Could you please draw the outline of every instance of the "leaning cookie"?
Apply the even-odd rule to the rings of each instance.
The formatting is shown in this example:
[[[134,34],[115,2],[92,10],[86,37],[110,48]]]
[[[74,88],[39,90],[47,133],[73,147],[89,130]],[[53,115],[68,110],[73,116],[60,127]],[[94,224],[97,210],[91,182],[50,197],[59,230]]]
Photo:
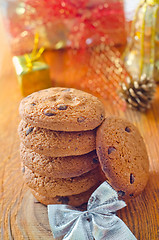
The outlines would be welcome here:
[[[103,176],[101,173],[101,171],[98,167],[91,171],[82,175],[77,177],[67,178],[59,178],[45,177],[38,174],[25,167],[25,171],[24,175],[27,185],[34,190],[40,194],[45,196],[50,197],[62,196],[75,195],[86,191],[95,185],[104,181]]]
[[[23,99],[20,104],[19,111],[21,116],[24,120],[32,125],[57,131],[83,131],[90,130],[94,129],[101,124],[104,119],[105,113],[104,106],[98,98],[92,95],[82,91],[73,88],[69,89],[65,88],[50,88],[48,89],[39,91],[32,94]]]
[[[45,205],[52,204],[66,204],[77,207],[83,205],[81,204],[87,203],[91,195],[100,184],[99,182],[98,184],[94,186],[88,190],[79,194],[67,196],[62,196],[50,197],[44,196],[35,191],[36,190],[31,189],[31,191],[35,198],[40,202]]]
[[[138,195],[142,192],[146,185],[148,180],[149,174],[149,162],[147,153],[145,145],[143,139],[138,130],[133,124],[125,120],[121,119],[117,117],[111,116],[112,117],[107,117],[100,127],[98,128],[96,141],[97,153],[102,169],[109,181],[113,188],[117,190],[120,196],[127,198],[134,197]]]
[[[79,176],[85,173],[90,171],[99,166],[99,163],[98,158],[96,154],[96,151],[93,151],[87,154],[83,155],[76,156],[60,157],[49,157],[36,153],[33,151],[27,148],[23,145],[21,143],[20,151],[21,161],[22,159],[24,165],[33,171],[41,175],[42,176],[47,176],[57,178],[67,178]]]
[[[33,126],[27,123],[22,120],[20,123],[18,130],[21,142],[28,148],[40,154],[42,154],[48,156],[56,157],[71,156],[82,155],[90,152],[96,149],[96,130],[85,131],[77,132],[60,132],[42,128],[36,127],[31,127]]]

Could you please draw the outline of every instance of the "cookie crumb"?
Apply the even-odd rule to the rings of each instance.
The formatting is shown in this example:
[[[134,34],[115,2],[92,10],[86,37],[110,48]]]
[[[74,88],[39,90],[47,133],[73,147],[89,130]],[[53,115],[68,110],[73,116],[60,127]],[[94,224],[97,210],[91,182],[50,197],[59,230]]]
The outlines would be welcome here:
[[[50,109],[45,109],[43,112],[44,115],[47,116],[55,116],[57,114],[53,111],[56,111],[54,109],[50,110],[52,109],[48,110]]]
[[[58,110],[65,110],[69,107],[68,106],[64,104],[59,104],[61,105],[57,105]]]

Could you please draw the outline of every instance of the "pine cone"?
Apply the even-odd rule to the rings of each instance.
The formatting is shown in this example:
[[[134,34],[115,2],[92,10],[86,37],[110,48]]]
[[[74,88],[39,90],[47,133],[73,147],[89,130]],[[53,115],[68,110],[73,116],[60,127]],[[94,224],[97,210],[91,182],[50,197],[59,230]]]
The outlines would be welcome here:
[[[146,74],[143,74],[140,79],[136,78],[132,79],[131,77],[127,77],[126,80],[127,84],[123,83],[119,84],[121,85],[120,96],[127,102],[128,106],[132,108],[143,112],[147,109],[150,108],[151,103],[154,97],[156,86],[154,79],[152,78],[147,77]]]

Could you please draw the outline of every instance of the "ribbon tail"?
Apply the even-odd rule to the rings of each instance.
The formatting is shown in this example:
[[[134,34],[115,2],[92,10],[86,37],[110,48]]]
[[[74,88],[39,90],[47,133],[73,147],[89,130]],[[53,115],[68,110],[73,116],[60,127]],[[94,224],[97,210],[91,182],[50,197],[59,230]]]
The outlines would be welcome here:
[[[63,239],[64,240],[78,240],[76,239],[81,240],[94,240],[94,238],[92,234],[90,223],[91,222],[88,222],[82,215],[76,219],[76,220],[73,225],[69,232],[67,233]]]
[[[61,237],[68,233],[74,224],[76,220],[76,219],[83,213],[75,209],[68,205],[61,205],[57,204],[59,205],[48,205],[48,214],[49,222],[54,238]]]
[[[111,240],[115,240],[119,239],[126,240],[137,240],[130,230],[123,221],[114,214],[106,215],[104,216],[100,214],[96,214],[95,216],[93,213],[93,219],[92,217],[93,224],[93,228],[92,232],[95,239],[96,240],[106,240],[104,239]]]

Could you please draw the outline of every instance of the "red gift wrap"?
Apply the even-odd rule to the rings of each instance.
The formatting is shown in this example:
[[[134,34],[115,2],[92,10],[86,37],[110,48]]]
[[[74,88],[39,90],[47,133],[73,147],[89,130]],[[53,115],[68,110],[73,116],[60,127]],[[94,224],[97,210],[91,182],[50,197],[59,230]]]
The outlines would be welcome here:
[[[38,32],[40,36],[40,45],[46,48],[58,49],[66,47],[79,48],[83,48],[103,42],[109,44],[123,44],[126,42],[125,23],[123,5],[123,1],[109,0],[80,0],[76,1],[72,0],[25,0],[21,1],[17,0],[15,1],[5,0],[5,12],[7,12],[6,22],[11,38],[11,43],[13,51],[15,55],[23,54],[27,52],[30,52],[35,33]]]

